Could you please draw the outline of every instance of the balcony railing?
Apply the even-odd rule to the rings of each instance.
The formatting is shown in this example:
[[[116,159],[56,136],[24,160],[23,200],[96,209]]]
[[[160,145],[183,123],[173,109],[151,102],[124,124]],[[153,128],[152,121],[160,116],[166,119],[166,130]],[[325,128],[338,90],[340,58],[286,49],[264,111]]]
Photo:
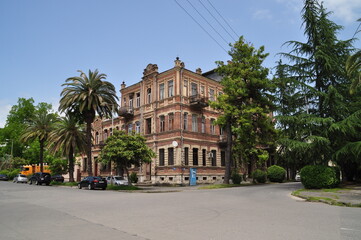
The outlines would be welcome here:
[[[208,98],[204,96],[199,95],[201,94],[196,94],[191,96],[190,95],[189,101],[191,106],[197,108],[203,108],[208,106]]]
[[[220,146],[221,147],[226,147],[227,145],[227,135],[220,135],[219,138],[218,143]]]
[[[133,117],[134,116],[134,112],[133,107],[127,106],[123,106],[125,107],[120,107],[119,110],[119,116],[127,118]]]

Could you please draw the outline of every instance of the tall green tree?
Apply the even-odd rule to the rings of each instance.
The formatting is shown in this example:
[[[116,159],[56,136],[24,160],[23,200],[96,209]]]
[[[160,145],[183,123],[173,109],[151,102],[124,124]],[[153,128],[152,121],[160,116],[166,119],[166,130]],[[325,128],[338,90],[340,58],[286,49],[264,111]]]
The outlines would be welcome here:
[[[74,183],[74,158],[76,153],[86,153],[86,133],[84,127],[80,124],[78,119],[72,115],[67,115],[66,117],[62,117],[60,121],[56,123],[53,130],[49,135],[49,140],[48,142],[50,151],[54,153],[60,152],[63,156],[67,157],[68,161],[69,181]]]
[[[232,161],[232,149],[238,149],[238,157],[242,158],[244,162],[250,162],[252,165],[261,160],[265,153],[264,148],[269,146],[274,141],[275,132],[271,116],[274,106],[270,92],[272,88],[271,82],[268,78],[268,69],[262,65],[268,54],[264,53],[264,46],[257,49],[252,45],[246,42],[242,36],[239,41],[233,44],[229,53],[231,60],[226,63],[221,61],[217,62],[218,67],[215,71],[223,77],[221,83],[223,87],[223,94],[219,96],[216,102],[212,102],[211,106],[222,111],[224,113],[218,118],[217,123],[226,127],[227,140],[226,163],[226,169],[224,183],[229,183]]]
[[[57,115],[53,113],[49,113],[45,111],[40,110],[35,113],[33,117],[31,117],[24,130],[22,134],[21,139],[23,142],[31,142],[36,140],[39,141],[40,147],[40,154],[39,158],[40,168],[42,172],[43,170],[44,154],[44,150],[46,142],[48,139],[50,132],[53,130],[54,124],[57,120]]]
[[[65,86],[61,93],[59,111],[73,113],[78,113],[86,124],[86,138],[87,148],[86,152],[87,158],[87,171],[89,176],[93,176],[92,165],[92,157],[91,148],[92,142],[91,125],[97,113],[100,117],[113,115],[112,109],[117,109],[117,99],[115,88],[113,84],[105,80],[107,75],[100,73],[96,69],[93,73],[90,69],[87,76],[83,71],[80,71],[80,76],[72,77],[68,78],[62,86]]]
[[[113,135],[107,138],[105,145],[101,152],[100,159],[101,157],[102,162],[106,164],[111,161],[116,165],[118,175],[124,169],[127,175],[128,180],[131,185],[128,168],[132,165],[139,166],[144,163],[150,163],[156,155],[146,144],[146,139],[142,136],[138,134],[127,134],[122,131],[114,131]]]
[[[359,50],[348,58],[346,62],[346,69],[347,75],[352,81],[352,83],[350,87],[350,91],[352,94],[355,93],[356,89],[361,83],[361,50]]]
[[[306,37],[306,42],[290,41],[285,43],[293,49],[288,53],[280,54],[288,59],[290,63],[284,66],[284,71],[288,77],[293,79],[294,90],[300,97],[296,103],[292,106],[293,112],[279,112],[277,118],[282,131],[282,136],[279,141],[280,148],[291,157],[302,160],[304,164],[326,164],[331,159],[334,152],[332,140],[329,137],[328,130],[332,123],[343,119],[349,113],[349,109],[346,103],[350,101],[347,91],[347,86],[348,82],[343,66],[352,48],[351,44],[352,40],[343,41],[338,39],[337,36],[342,27],[329,20],[329,12],[327,12],[322,3],[316,0],[304,0],[304,7],[301,13],[303,21],[304,33]],[[282,102],[284,98],[279,101],[279,107],[282,107]],[[277,91],[282,91],[280,86]]]

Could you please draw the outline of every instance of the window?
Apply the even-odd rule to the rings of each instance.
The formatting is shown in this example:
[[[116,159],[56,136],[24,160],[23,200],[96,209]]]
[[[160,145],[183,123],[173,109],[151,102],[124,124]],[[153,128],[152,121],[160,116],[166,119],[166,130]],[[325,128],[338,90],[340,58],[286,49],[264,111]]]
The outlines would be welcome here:
[[[137,108],[140,107],[140,93],[136,93],[136,106]]]
[[[164,83],[163,83],[159,85],[159,100],[163,100],[164,98]]]
[[[153,119],[149,118],[147,119],[146,120],[146,134],[151,134],[152,130],[151,132],[152,125],[152,121],[151,120]]]
[[[220,130],[220,135],[224,135],[224,128],[220,126],[219,128]]]
[[[184,165],[187,165],[185,166],[189,165],[189,149],[190,148],[186,147],[184,149]]]
[[[99,134],[100,133],[96,132],[95,137],[95,144],[99,144]]]
[[[198,94],[197,85],[196,83],[191,83],[191,96],[194,96]]]
[[[168,148],[168,165],[174,165],[174,149],[172,148]]]
[[[151,88],[148,88],[147,91],[147,102],[148,104],[151,103]]]
[[[221,166],[225,166],[225,151],[221,151]]]
[[[198,148],[193,148],[193,166],[197,166],[198,164]]]
[[[212,150],[211,152],[212,166],[217,166],[216,157],[216,150]]]
[[[160,116],[160,132],[164,132],[165,130],[165,116]]]
[[[168,118],[168,126],[169,130],[173,130],[174,126],[174,114],[173,113],[169,113]]]
[[[200,88],[200,92],[202,96],[204,96],[205,90],[205,86],[202,85]]]
[[[215,92],[214,89],[210,89],[209,96],[209,100],[211,101],[215,101],[215,95],[214,97]]]
[[[110,136],[114,135],[113,134],[113,129],[112,128],[108,129],[110,130]]]
[[[128,134],[131,134],[133,130],[133,124],[129,123],[131,124],[128,124]]]
[[[159,149],[159,166],[164,166],[165,158],[164,149]]]
[[[211,134],[215,134],[215,123],[214,125],[215,119],[211,119],[210,126],[210,130]]]
[[[103,138],[104,142],[108,137],[108,131],[106,130],[104,130],[104,136],[103,134],[104,140]]]
[[[198,120],[197,115],[192,115],[192,131],[197,132],[198,132]]]
[[[205,166],[206,166],[206,149],[202,149],[202,165]]]
[[[183,94],[184,96],[188,96],[188,81],[186,80],[184,80],[184,89],[183,87],[184,93]]]
[[[129,99],[129,109],[133,108],[133,96],[130,96]]]
[[[87,171],[87,158],[84,158],[82,164],[83,170],[84,172]]]
[[[123,100],[123,106],[127,106],[126,99],[125,97]]]
[[[169,80],[171,81],[168,81],[168,97],[170,97],[174,96],[174,95],[173,80]]]
[[[188,113],[184,113],[184,124],[183,128],[184,130],[188,130]]]
[[[138,120],[135,124],[135,132],[139,134],[140,132],[140,123]]]
[[[205,126],[206,120],[204,116],[203,115],[201,122],[202,120],[201,125],[201,132],[204,133],[205,133]]]

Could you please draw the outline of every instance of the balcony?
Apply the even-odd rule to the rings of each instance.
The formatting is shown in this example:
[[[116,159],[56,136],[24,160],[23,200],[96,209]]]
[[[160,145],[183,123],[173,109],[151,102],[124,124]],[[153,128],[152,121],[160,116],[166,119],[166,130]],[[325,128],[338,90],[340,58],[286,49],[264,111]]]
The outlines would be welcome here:
[[[218,143],[221,148],[222,146],[222,148],[227,146],[227,135],[220,135],[219,138]]]
[[[124,107],[120,107],[119,110],[119,116],[126,118],[130,118],[134,116],[134,112],[133,107],[125,106]]]
[[[199,94],[194,95],[190,96],[189,100],[190,106],[195,108],[197,109],[201,109],[208,106],[208,98],[204,97],[206,96],[202,96]]]

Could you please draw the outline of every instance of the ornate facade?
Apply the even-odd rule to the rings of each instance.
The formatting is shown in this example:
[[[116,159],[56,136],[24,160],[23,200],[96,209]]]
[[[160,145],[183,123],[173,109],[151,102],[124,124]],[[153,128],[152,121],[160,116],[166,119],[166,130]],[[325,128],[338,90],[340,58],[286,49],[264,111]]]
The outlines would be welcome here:
[[[121,83],[121,101],[118,118],[110,120],[97,119],[93,124],[93,135],[94,139],[93,156],[94,174],[103,176],[115,173],[110,164],[105,166],[96,161],[106,138],[112,134],[113,129],[124,130],[128,132],[134,131],[146,137],[148,146],[158,155],[151,163],[131,171],[136,171],[141,182],[177,184],[181,183],[185,184],[189,183],[189,168],[197,168],[197,183],[206,183],[221,182],[224,176],[225,156],[225,140],[222,129],[213,124],[220,113],[209,106],[208,100],[214,100],[223,92],[218,77],[213,71],[202,74],[200,68],[194,72],[186,69],[184,63],[177,58],[174,67],[166,71],[159,73],[157,64],[149,64],[144,71],[141,81],[133,85],[126,87],[125,83]],[[85,158],[80,171],[86,172]]]

